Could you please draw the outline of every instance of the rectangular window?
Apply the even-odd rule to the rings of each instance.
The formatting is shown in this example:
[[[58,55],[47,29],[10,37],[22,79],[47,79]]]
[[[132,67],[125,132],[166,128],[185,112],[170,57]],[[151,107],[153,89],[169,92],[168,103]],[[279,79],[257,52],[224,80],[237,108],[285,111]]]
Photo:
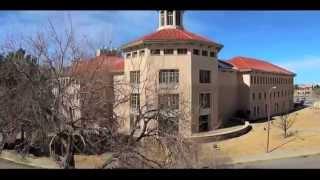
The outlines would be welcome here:
[[[210,108],[210,101],[211,97],[210,93],[201,93],[199,99],[200,107],[203,108]]]
[[[164,52],[164,54],[173,54],[174,52],[174,50],[172,49],[165,49]]]
[[[260,92],[258,95],[259,99],[260,101],[262,97],[261,93]]]
[[[145,50],[140,50],[139,54],[140,56],[144,56],[145,54]]]
[[[181,55],[182,54],[187,54],[187,49],[177,49],[177,54]]]
[[[179,123],[178,118],[174,117],[164,117],[166,118],[160,117],[158,121],[159,123],[159,132],[160,136],[167,134],[172,135],[176,135],[178,131],[179,125]]]
[[[202,50],[202,56],[208,56],[208,51],[204,50]]]
[[[252,94],[252,99],[255,100],[255,93]]]
[[[204,132],[209,130],[209,115],[201,115],[203,116],[199,116],[199,132]]]
[[[199,55],[199,50],[197,49],[193,49],[193,54],[195,55]]]
[[[132,83],[139,84],[140,82],[140,71],[131,71],[130,74],[130,83]]]
[[[133,58],[137,57],[137,51],[133,52],[132,56]]]
[[[160,49],[152,49],[151,51],[151,55],[160,55]]]
[[[134,94],[131,94],[130,99],[130,106],[132,110],[139,110],[140,106],[140,95],[136,93],[132,93]]]
[[[131,56],[131,53],[127,53],[126,56],[128,58],[132,57]]]
[[[179,70],[171,69],[172,70],[168,69],[170,70],[160,70],[159,75],[159,82],[160,84],[164,83],[166,84],[175,83],[179,83]]]
[[[177,94],[166,94],[164,95],[159,95],[159,108],[162,109],[179,109],[179,95]]]
[[[161,11],[160,14],[161,21],[160,19],[161,23],[161,26],[164,26],[164,11]]]
[[[210,71],[206,70],[200,70],[199,72],[199,76],[200,80],[199,78],[200,83],[210,83],[211,82],[210,73],[211,75]]]
[[[131,114],[130,115],[130,125],[131,129],[140,129],[141,127],[140,128],[140,123],[136,121],[140,120],[139,119],[137,115]]]
[[[215,52],[211,51],[210,53],[210,57],[216,57]]]

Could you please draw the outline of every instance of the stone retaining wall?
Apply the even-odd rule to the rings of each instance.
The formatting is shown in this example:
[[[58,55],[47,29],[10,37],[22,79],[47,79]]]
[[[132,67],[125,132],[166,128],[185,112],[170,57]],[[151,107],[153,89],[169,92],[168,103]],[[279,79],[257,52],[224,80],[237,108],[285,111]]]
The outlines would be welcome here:
[[[190,138],[191,141],[198,143],[204,143],[218,141],[227,139],[241,136],[241,135],[245,134],[250,131],[252,127],[248,121],[246,121],[244,125],[238,128],[230,130],[226,129],[224,132],[223,129],[222,129],[205,133],[201,133],[193,134]]]

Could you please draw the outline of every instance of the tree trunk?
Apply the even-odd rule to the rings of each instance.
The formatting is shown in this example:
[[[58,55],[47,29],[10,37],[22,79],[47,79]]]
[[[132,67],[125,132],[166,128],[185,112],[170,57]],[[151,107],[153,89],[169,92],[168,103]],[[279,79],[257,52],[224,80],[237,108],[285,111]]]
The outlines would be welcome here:
[[[23,142],[25,138],[23,137],[25,137],[24,134],[24,129],[22,124],[21,127],[21,141]]]
[[[66,169],[73,169],[75,168],[74,153],[74,146],[73,139],[71,135],[69,135],[68,138],[67,142],[66,153],[63,159],[63,168]]]

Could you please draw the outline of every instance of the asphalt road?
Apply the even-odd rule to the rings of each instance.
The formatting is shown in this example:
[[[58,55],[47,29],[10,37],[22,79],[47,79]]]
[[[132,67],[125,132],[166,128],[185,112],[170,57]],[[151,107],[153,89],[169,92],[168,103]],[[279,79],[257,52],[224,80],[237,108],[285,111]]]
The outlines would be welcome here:
[[[13,163],[13,162],[1,159],[0,160],[0,169],[33,169],[33,167],[19,164]]]
[[[227,167],[227,168],[236,169],[320,169],[320,155],[313,155],[315,156],[301,157],[286,159],[273,160],[254,162],[250,163],[238,164],[231,167]]]

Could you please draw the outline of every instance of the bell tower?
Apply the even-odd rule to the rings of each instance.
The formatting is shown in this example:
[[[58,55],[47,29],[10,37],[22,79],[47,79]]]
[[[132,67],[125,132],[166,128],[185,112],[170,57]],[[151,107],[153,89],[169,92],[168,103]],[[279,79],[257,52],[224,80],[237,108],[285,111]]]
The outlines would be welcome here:
[[[170,28],[179,28],[183,29],[183,11],[175,10],[160,10],[159,13],[159,26],[158,30]]]

